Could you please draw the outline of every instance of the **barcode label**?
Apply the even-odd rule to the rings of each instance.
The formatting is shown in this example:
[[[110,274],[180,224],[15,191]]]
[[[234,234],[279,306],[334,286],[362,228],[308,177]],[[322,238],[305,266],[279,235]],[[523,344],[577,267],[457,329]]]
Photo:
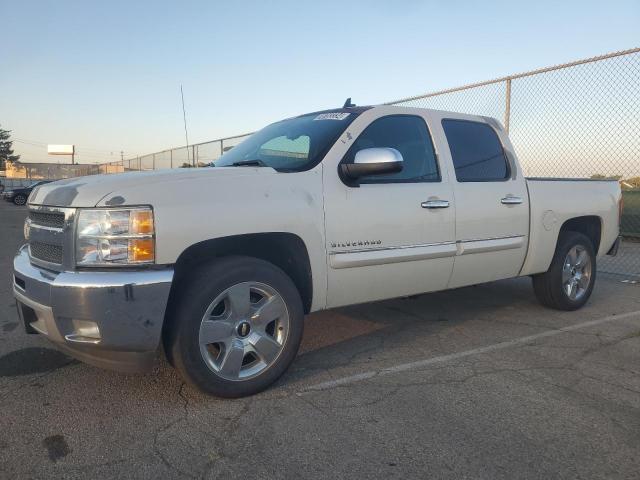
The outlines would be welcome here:
[[[351,113],[332,112],[334,113],[326,113],[320,114],[314,118],[314,121],[319,120],[343,120],[348,117]]]

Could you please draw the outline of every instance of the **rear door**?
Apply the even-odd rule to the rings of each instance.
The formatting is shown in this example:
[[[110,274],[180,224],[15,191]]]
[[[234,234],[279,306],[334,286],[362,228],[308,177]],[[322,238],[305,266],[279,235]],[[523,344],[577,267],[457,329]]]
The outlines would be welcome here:
[[[529,209],[526,182],[518,166],[506,133],[497,122],[478,117],[474,120],[441,114],[440,126],[448,147],[447,156],[454,168],[453,188],[456,205],[456,239],[457,249],[452,276],[448,286],[452,288],[517,276],[523,264],[527,249],[529,224]]]

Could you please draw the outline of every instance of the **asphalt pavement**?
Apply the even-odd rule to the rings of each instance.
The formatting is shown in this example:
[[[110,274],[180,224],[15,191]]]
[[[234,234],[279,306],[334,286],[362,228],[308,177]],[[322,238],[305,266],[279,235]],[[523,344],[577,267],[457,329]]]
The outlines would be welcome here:
[[[27,209],[2,203],[0,207],[0,345],[0,478],[299,478],[417,478],[530,479],[569,478],[635,479],[640,478],[640,284],[624,283],[615,275],[600,275],[591,301],[578,312],[559,312],[543,308],[536,301],[527,278],[333,310],[307,316],[303,349],[288,373],[268,391],[246,399],[228,400],[207,397],[182,382],[177,373],[162,360],[149,375],[126,375],[94,368],[63,355],[42,336],[25,334],[16,313],[11,292],[11,260],[22,240],[22,225]]]

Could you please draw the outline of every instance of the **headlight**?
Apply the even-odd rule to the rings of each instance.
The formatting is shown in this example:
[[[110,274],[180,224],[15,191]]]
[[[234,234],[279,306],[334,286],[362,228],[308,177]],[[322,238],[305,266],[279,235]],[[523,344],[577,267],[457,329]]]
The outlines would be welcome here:
[[[80,266],[94,266],[144,264],[153,263],[155,259],[155,247],[153,211],[148,206],[123,209],[79,209],[76,230],[75,252],[76,264]]]

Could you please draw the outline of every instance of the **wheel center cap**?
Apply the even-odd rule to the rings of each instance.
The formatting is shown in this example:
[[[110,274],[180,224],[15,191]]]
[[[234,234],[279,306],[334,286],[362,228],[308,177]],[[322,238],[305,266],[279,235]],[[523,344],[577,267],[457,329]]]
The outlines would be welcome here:
[[[249,335],[250,331],[251,331],[251,327],[249,323],[245,321],[242,321],[237,327],[237,332],[238,336],[243,338]]]

